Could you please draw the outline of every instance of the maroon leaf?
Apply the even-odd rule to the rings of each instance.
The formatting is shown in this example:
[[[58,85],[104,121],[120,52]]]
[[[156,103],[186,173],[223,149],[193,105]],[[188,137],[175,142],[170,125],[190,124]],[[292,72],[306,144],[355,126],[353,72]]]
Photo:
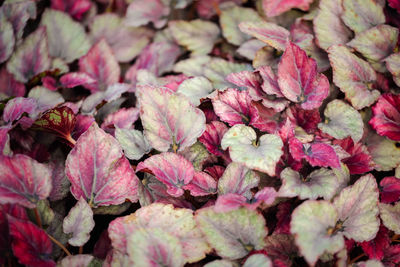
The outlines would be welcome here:
[[[369,241],[365,241],[360,244],[364,251],[370,259],[374,259],[381,260],[384,256],[384,250],[389,247],[390,241],[390,239],[388,233],[388,229],[382,225],[381,225],[378,232],[376,236],[373,240]]]
[[[199,137],[199,141],[204,144],[208,151],[213,154],[217,156],[221,156],[223,153],[223,151],[221,147],[221,141],[224,134],[228,131],[228,127],[223,123],[218,121],[212,121],[212,122],[206,125],[206,129],[203,134]]]
[[[13,75],[9,73],[5,67],[2,67],[0,71],[0,96],[3,95],[8,96],[6,97],[13,96],[24,96],[25,94],[25,85],[15,80]]]
[[[303,128],[306,132],[311,134],[312,133],[316,131],[318,127],[318,123],[322,122],[321,121],[320,114],[318,110],[319,109],[309,110],[305,110],[300,108],[300,106],[296,105],[297,106],[292,106],[287,109],[286,112],[287,116],[294,125],[297,125]]]
[[[397,177],[389,176],[391,177],[386,177],[380,181],[380,192],[381,202],[386,203],[390,203],[398,201],[400,198],[400,179],[396,178]]]
[[[91,7],[91,1],[89,0],[71,0],[67,1],[59,0],[51,0],[51,8],[58,10],[63,11],[69,14],[74,18],[78,20],[81,20],[85,12],[86,13]]]
[[[400,96],[389,93],[387,94],[381,95],[378,101],[372,108],[373,116],[369,123],[377,132],[380,135],[385,136],[395,141],[400,141]]]
[[[279,234],[290,234],[290,224],[291,218],[292,206],[290,202],[284,202],[278,205],[278,210],[276,215],[277,219],[277,222],[276,227],[274,233]]]
[[[383,265],[389,267],[397,267],[400,263],[400,245],[393,245],[386,249],[384,253],[384,258],[382,261]]]

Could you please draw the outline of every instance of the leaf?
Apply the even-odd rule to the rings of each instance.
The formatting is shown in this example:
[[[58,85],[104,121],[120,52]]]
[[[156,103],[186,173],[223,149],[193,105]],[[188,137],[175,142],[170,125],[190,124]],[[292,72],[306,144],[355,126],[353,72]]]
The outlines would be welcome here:
[[[400,179],[397,178],[393,176],[383,178],[380,182],[380,187],[379,185],[381,202],[383,203],[387,203],[396,202],[400,199]]]
[[[398,202],[394,205],[379,203],[380,218],[381,217],[383,223],[389,230],[394,231],[395,234],[400,234],[400,202]]]
[[[203,266],[205,267],[236,267],[236,266],[232,261],[226,260],[214,260],[210,262],[208,262],[208,263]]]
[[[3,114],[3,118],[4,122],[8,123],[9,122],[11,123],[17,120],[19,120],[24,113],[30,114],[34,114],[36,112],[37,104],[36,100],[32,98],[18,97],[17,97],[8,101],[4,109]]]
[[[265,222],[263,217],[255,211],[242,208],[228,212],[222,213],[215,212],[212,207],[208,208],[204,208],[197,211],[195,218],[198,226],[204,234],[208,242],[216,251],[218,255],[224,258],[233,260],[242,258],[247,255],[250,251],[260,249],[264,246],[264,239],[267,234],[267,230],[265,226]]]
[[[324,252],[332,253],[336,253],[344,247],[344,239],[341,234],[330,234],[335,230],[335,225],[338,219],[338,214],[333,205],[326,201],[307,200],[309,201],[304,202],[293,211],[290,225],[291,233],[294,234],[296,244],[299,248],[301,253],[309,264],[313,266]]]
[[[115,128],[127,129],[131,129],[134,127],[134,123],[136,122],[139,117],[139,109],[137,108],[121,108],[115,112],[108,115],[107,116],[104,120],[101,126],[104,130],[107,130]]]
[[[59,160],[61,161],[50,161],[49,166],[52,170],[52,175],[51,179],[52,183],[52,190],[49,196],[49,200],[51,201],[55,201],[63,199],[68,195],[70,187],[70,183],[66,175],[65,174],[65,165],[63,160]]]
[[[118,63],[113,54],[111,49],[105,40],[102,39],[92,47],[87,54],[79,59],[79,67],[80,71],[88,74],[89,76],[97,81],[97,83],[91,84],[84,84],[91,92],[104,91],[106,90],[108,85],[111,85],[118,82],[120,77],[120,68]],[[103,68],[98,68],[99,64]]]
[[[214,89],[212,86],[211,82],[207,79],[203,77],[199,76],[201,77],[195,77],[184,80],[179,86],[177,91],[176,92],[184,95],[188,97],[193,105],[196,106],[200,105],[202,99],[206,98],[210,93],[214,91]]]
[[[211,121],[210,123],[206,125],[206,128],[204,132],[198,139],[207,149],[209,152],[217,156],[221,156],[224,152],[221,147],[221,141],[224,135],[228,130],[228,127],[223,123],[219,121]]]
[[[371,105],[378,99],[380,94],[379,91],[372,89],[371,83],[377,79],[375,72],[369,64],[352,53],[345,46],[337,45],[333,45],[328,50],[329,57],[333,70],[333,81],[340,89],[340,90],[346,94],[346,98],[351,102],[352,106],[358,110]]]
[[[187,160],[181,156],[174,153],[165,152],[165,153],[159,154],[152,156],[144,161],[139,163],[135,171],[139,171],[147,169],[151,171],[156,177],[156,178],[167,186],[167,192],[174,197],[178,197],[182,195],[184,190],[181,188],[190,183],[193,178],[194,172],[193,166],[190,161]]]
[[[90,237],[90,233],[93,229],[95,225],[93,218],[93,212],[91,208],[81,195],[79,200],[64,219],[63,222],[63,229],[64,233],[68,234],[72,234],[72,238],[69,238],[68,243],[73,246],[78,246],[76,247],[83,246],[88,241]]]
[[[52,244],[45,231],[39,228],[31,222],[17,219],[11,216],[8,216],[9,228],[12,239],[11,245],[13,250],[14,255],[18,258],[19,263],[29,266],[34,266],[53,267],[57,264],[51,259],[52,249]]]
[[[28,208],[34,208],[39,200],[47,198],[51,191],[51,171],[46,165],[39,163],[26,155],[18,154],[12,157],[0,156],[0,168],[2,171],[0,174],[0,204],[12,203],[21,205]]]
[[[368,242],[363,242],[360,244],[363,250],[371,260],[372,259],[382,260],[384,256],[384,250],[388,248],[390,244],[390,239],[388,233],[388,229],[382,225],[381,225],[378,232],[376,237],[372,240]]]
[[[167,20],[166,16],[168,16],[170,12],[170,7],[161,0],[151,0],[143,2],[139,1],[134,1],[129,4],[126,15],[125,22],[127,25],[135,27],[148,24],[150,22],[152,22],[156,28],[162,28],[166,24]]]
[[[89,129],[80,136],[75,146],[68,155],[66,161],[66,173],[72,185],[71,192],[76,199],[84,198],[89,201],[89,205],[96,206],[104,206],[122,204],[126,198],[134,202],[138,199],[137,192],[138,180],[128,161],[123,155],[122,150],[117,141],[112,136],[107,134],[94,123]]]
[[[13,26],[4,16],[0,16],[0,22],[2,26],[1,28],[2,30],[0,34],[0,63],[6,62],[13,52],[15,43],[14,33],[13,30]]]
[[[396,141],[400,141],[400,110],[399,106],[400,102],[400,96],[389,93],[380,96],[378,102],[372,107],[373,115],[369,123],[377,132],[379,135],[388,137],[390,139]]]
[[[208,174],[204,172],[199,171],[195,171],[193,178],[190,182],[189,184],[185,185],[185,189],[190,191],[191,196],[204,196],[212,194],[215,194],[217,191],[217,183],[213,177]]]
[[[248,168],[264,172],[271,176],[275,176],[275,167],[283,153],[282,149],[283,145],[282,140],[276,135],[270,134],[266,134],[257,139],[257,136],[254,130],[250,127],[239,124],[230,128],[225,134],[221,142],[221,147],[226,150],[229,146],[230,157],[235,162],[244,164]]]
[[[84,15],[84,13],[88,12],[92,6],[92,3],[88,0],[74,0],[66,2],[65,2],[61,0],[51,0],[51,8],[54,9],[66,12],[74,18],[78,20],[81,20]]]
[[[331,170],[323,168],[314,171],[306,177],[307,176],[302,176],[297,172],[290,168],[286,168],[281,172],[280,176],[282,180],[282,185],[278,192],[279,196],[286,197],[295,197],[297,196],[301,199],[316,199],[321,197],[327,200],[331,199],[336,193],[339,187],[339,182],[334,172]]]
[[[25,95],[25,86],[24,84],[19,82],[15,79],[13,75],[8,72],[5,66],[4,67],[0,69],[0,99],[3,99],[12,96],[17,96],[17,97],[21,96],[21,97]]]
[[[374,175],[368,174],[358,179],[355,184],[344,189],[340,193],[334,200],[333,204],[336,208],[338,212],[338,218],[342,223],[343,235],[350,239],[353,239],[358,242],[372,240],[376,235],[379,229],[379,220],[377,217],[379,213],[378,206],[378,199],[379,195],[376,181]]]
[[[238,26],[241,22],[257,22],[261,20],[261,18],[255,10],[248,8],[244,8],[234,5],[233,6],[222,10],[219,18],[223,36],[226,38],[229,43],[239,46],[250,38],[250,36],[241,32]]]
[[[189,209],[175,208],[170,204],[155,203],[148,206],[140,208],[136,212],[124,217],[120,217],[111,222],[108,230],[110,238],[112,242],[113,248],[123,253],[126,253],[127,237],[133,233],[141,229],[144,229],[151,232],[156,229],[160,229],[169,234],[177,238],[181,244],[184,262],[195,262],[204,258],[206,253],[210,250],[202,234],[196,225],[193,214],[193,211]]]
[[[38,213],[41,222],[43,226],[47,228],[52,223],[55,218],[55,212],[51,209],[49,201],[46,199],[37,202],[35,209]],[[31,210],[27,210],[28,215],[31,220],[31,221],[35,220],[36,215],[34,210],[30,209]]]
[[[216,95],[212,99],[213,108],[215,113],[219,116],[222,121],[227,122],[231,126],[238,124],[249,124],[253,117],[255,111],[251,101],[252,99],[247,91],[241,91],[231,88],[230,88],[222,92],[218,91]]]
[[[173,37],[179,45],[183,46],[193,53],[193,55],[204,55],[210,53],[215,43],[219,37],[220,31],[217,25],[209,21],[197,19],[198,20],[186,21],[181,20],[171,21],[168,23],[168,27]]]
[[[317,108],[321,105],[323,100],[329,95],[329,82],[325,75],[317,73],[317,64],[315,60],[307,57],[307,54],[299,47],[293,43],[289,42],[278,66],[278,81],[280,89],[283,95],[292,102],[301,103],[301,107],[308,110]]]
[[[258,254],[254,254],[247,258],[243,266],[244,267],[272,267],[273,265],[273,264],[269,257],[263,254],[259,253]]]
[[[184,267],[183,249],[178,238],[161,229],[156,228],[149,231],[142,229],[138,230],[128,237],[127,250],[130,259],[135,266],[151,267],[154,266],[169,266]]]
[[[400,53],[394,53],[388,57],[384,60],[386,62],[386,66],[387,68],[393,76],[393,79],[397,86],[400,86],[400,62],[399,64],[400,58]]]
[[[315,32],[316,42],[322,49],[326,50],[332,45],[346,44],[352,36],[352,32],[348,29],[341,19],[341,15],[343,14],[342,0],[321,0],[319,5],[319,9],[318,14],[314,17],[313,22],[314,30]]]
[[[267,16],[268,17],[272,17],[277,16],[293,8],[297,8],[306,11],[309,9],[310,5],[313,1],[314,0],[263,0],[262,3],[264,11]]]
[[[142,122],[145,136],[148,140],[151,146],[156,149],[163,152],[168,150],[172,144],[172,150],[182,151],[185,148],[190,146],[196,142],[197,137],[201,136],[205,129],[205,116],[201,110],[193,107],[187,98],[179,94],[173,94],[165,88],[159,88],[144,86],[138,91],[138,98],[141,108],[140,115]]]
[[[230,193],[238,194],[243,196],[248,199],[252,199],[252,194],[251,189],[258,186],[260,178],[255,172],[241,164],[233,162],[227,166],[222,176],[218,181],[218,191],[219,195],[222,195]]]
[[[346,137],[351,136],[354,143],[358,142],[362,138],[363,134],[363,128],[364,126],[363,121],[359,112],[343,101],[337,99],[328,103],[324,111],[325,120],[324,123],[319,123],[318,126],[319,129],[337,139],[342,139]]]
[[[397,167],[400,163],[400,149],[396,146],[397,143],[393,141],[375,134],[371,134],[366,141],[366,145],[374,163],[375,163],[374,168],[379,171],[389,171]]]
[[[290,35],[290,32],[284,28],[276,24],[263,21],[257,22],[243,22],[239,24],[239,29],[243,32],[254,37],[278,50],[284,51],[286,46],[287,41]]]
[[[92,255],[82,254],[78,254],[80,255],[67,256],[60,261],[59,263],[60,267],[68,267],[72,266],[79,267],[86,267],[90,266],[89,264],[91,263],[94,258]]]
[[[192,163],[195,170],[196,171],[201,171],[203,168],[203,164],[207,163],[207,160],[213,161],[213,157],[209,154],[207,150],[200,142],[196,142],[196,143],[182,151],[178,153],[178,154],[182,156],[188,160]]]
[[[81,85],[86,87],[88,84],[92,84],[96,82],[96,80],[87,74],[83,72],[70,72],[60,77],[59,81],[63,87],[69,88],[73,88]]]
[[[69,16],[63,12],[50,9],[46,9],[42,16],[41,25],[45,26],[47,30],[49,49],[50,57],[59,58],[64,59],[67,64],[83,56],[87,53],[91,46],[90,42],[82,25],[75,21]]]
[[[344,11],[341,17],[345,24],[356,33],[358,33],[369,29],[377,25],[385,23],[385,17],[382,6],[374,0],[369,0],[365,1],[361,0],[343,0],[343,7]]]
[[[28,82],[31,78],[38,74],[47,70],[51,67],[51,60],[49,56],[48,47],[46,40],[47,39],[46,30],[44,27],[39,27],[37,30],[29,35],[20,46],[18,46],[15,52],[11,57],[7,63],[7,70],[14,75],[15,79],[19,81],[24,83]]]
[[[142,132],[132,129],[124,129],[116,127],[115,136],[124,151],[125,156],[133,160],[138,160],[144,155],[151,151],[151,147],[148,142],[144,136]]]

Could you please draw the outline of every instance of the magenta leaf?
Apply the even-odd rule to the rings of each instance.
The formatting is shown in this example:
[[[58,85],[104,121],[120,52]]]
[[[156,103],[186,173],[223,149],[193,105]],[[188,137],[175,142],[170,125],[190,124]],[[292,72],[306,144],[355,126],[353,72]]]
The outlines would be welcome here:
[[[81,20],[84,14],[85,13],[91,8],[92,4],[90,0],[73,0],[69,1],[57,0],[52,0],[51,3],[51,8],[58,10],[63,11],[67,13],[77,20]]]
[[[96,80],[87,74],[83,72],[71,72],[62,76],[59,80],[62,86],[68,88],[72,88],[78,86],[84,86],[95,83],[97,81]]]
[[[272,17],[277,16],[293,8],[297,8],[306,11],[309,9],[310,5],[313,1],[314,0],[263,0],[262,2],[264,11],[268,17]]]
[[[8,133],[10,130],[12,126],[10,125],[6,126],[1,126],[0,129],[0,155],[6,155],[8,156],[12,154],[12,152],[10,146],[10,138]]]
[[[18,204],[30,208],[34,208],[39,200],[47,198],[51,191],[51,170],[46,165],[42,164],[27,156],[19,154],[12,157],[0,156],[0,168],[2,171],[0,174],[0,204],[13,203]]]
[[[289,42],[278,66],[278,81],[281,91],[286,98],[293,102],[300,103],[303,109],[314,109],[319,107],[324,99],[329,95],[329,82],[325,75],[321,74],[318,74],[316,61],[314,59],[308,58],[306,53],[296,45],[290,42]]]
[[[369,123],[377,132],[379,135],[388,137],[390,139],[396,141],[400,141],[400,96],[389,93],[381,96],[376,104],[372,108],[373,116]]]
[[[32,98],[16,97],[7,102],[7,104],[4,109],[3,114],[3,120],[6,122],[12,122],[19,119],[23,114],[24,113],[31,114],[35,112],[37,107],[37,103],[35,99]]]
[[[167,21],[166,16],[168,16],[170,12],[170,7],[161,0],[150,0],[148,1],[134,1],[128,6],[127,11],[125,22],[127,25],[135,27],[148,24],[150,22],[152,22],[156,28],[160,28],[164,26]]]
[[[138,180],[128,161],[124,156],[118,141],[98,127],[95,122],[88,130],[81,135],[76,144],[69,154],[66,161],[66,173],[72,185],[71,192],[77,200],[81,197],[88,201],[91,206],[104,206],[121,204],[127,199],[133,202],[137,201],[137,194]]]
[[[194,174],[194,169],[192,163],[186,159],[179,155],[172,153],[167,152],[161,154],[155,155],[138,164],[136,171],[139,171],[147,169],[151,171],[156,177],[160,181],[166,185],[168,189],[167,192],[174,197],[178,197],[182,195],[183,191],[182,187],[186,186],[192,181]]]
[[[217,191],[217,183],[215,179],[211,176],[208,174],[204,172],[200,172],[196,171],[194,174],[193,178],[190,182],[190,183],[184,186],[184,189],[189,190],[191,195],[194,196],[204,196],[212,194],[215,194]]]
[[[9,224],[10,234],[12,238],[12,243],[11,243],[14,255],[17,257],[19,262],[27,266],[34,266],[53,267],[57,264],[51,259],[52,251],[52,244],[50,240],[45,231],[28,221],[23,221],[15,218],[11,216],[8,216],[8,220]]]
[[[199,137],[199,141],[203,144],[204,144],[208,151],[213,154],[217,156],[221,156],[223,153],[223,151],[221,147],[221,141],[223,137],[224,134],[228,131],[228,127],[223,123],[218,121],[212,121],[212,122],[206,125],[206,129],[203,134]]]
[[[277,113],[275,109],[266,107],[262,104],[258,102],[253,101],[252,104],[254,106],[255,110],[254,117],[253,115],[252,121],[250,124],[260,130],[264,132],[273,133],[277,132],[277,131],[279,127],[278,123],[279,121],[279,113]]]
[[[239,208],[240,207],[245,205],[247,201],[246,197],[242,195],[234,193],[226,193],[228,194],[219,195],[215,203],[214,207],[214,211],[215,211],[219,213],[223,213],[231,211]]]
[[[388,233],[388,229],[382,225],[381,225],[378,232],[376,236],[373,240],[363,242],[360,244],[363,249],[363,251],[367,254],[370,259],[373,259],[382,260],[384,256],[384,251],[389,247],[390,243],[390,239]]]
[[[129,129],[133,128],[133,125],[135,122],[139,117],[139,109],[135,108],[121,108],[121,109],[115,112],[110,114],[105,118],[103,124],[102,122],[101,129],[102,127],[105,131],[107,128],[112,128],[116,127],[124,129]]]
[[[396,178],[397,177],[389,176],[391,177],[386,177],[382,179],[379,185],[380,189],[380,194],[381,202],[384,203],[388,203],[397,202],[400,198],[400,179]]]

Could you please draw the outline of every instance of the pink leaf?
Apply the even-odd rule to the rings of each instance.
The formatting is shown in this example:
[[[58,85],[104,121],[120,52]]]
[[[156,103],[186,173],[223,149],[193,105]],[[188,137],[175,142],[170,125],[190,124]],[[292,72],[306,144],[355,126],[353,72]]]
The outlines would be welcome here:
[[[390,139],[396,141],[400,141],[400,96],[389,93],[381,96],[376,104],[372,108],[373,116],[369,123],[377,132],[379,135],[388,137]]]
[[[308,58],[306,53],[299,47],[293,43],[289,42],[278,66],[278,81],[281,91],[286,98],[293,102],[300,103],[302,108],[308,110],[317,108],[321,105],[323,100],[329,95],[329,82],[325,75],[318,73],[316,61],[314,59]]]
[[[24,96],[25,94],[25,85],[15,80],[13,75],[9,73],[5,67],[2,67],[0,71],[0,95],[11,96]]]
[[[384,203],[388,203],[397,202],[400,198],[400,179],[399,179],[395,177],[391,176],[389,177],[385,177],[380,183],[380,192],[381,202]]]
[[[218,196],[217,200],[215,204],[214,209],[216,212],[221,212],[223,213],[231,211],[236,209],[245,204],[247,200],[246,197],[243,196],[239,194],[231,193],[230,193]]]
[[[228,127],[223,123],[218,121],[212,121],[212,122],[206,125],[206,129],[203,134],[199,137],[199,141],[204,144],[208,151],[213,154],[217,156],[221,156],[223,153],[223,151],[221,147],[221,141],[224,134],[228,131]]]
[[[213,177],[208,174],[204,172],[195,172],[195,173],[191,182],[185,186],[184,185],[184,189],[189,190],[191,195],[194,196],[204,196],[216,193],[217,191],[217,185],[216,181]]]
[[[8,216],[8,220],[9,224],[10,234],[12,238],[12,247],[14,255],[17,257],[19,262],[27,266],[38,267],[53,267],[57,264],[51,259],[52,251],[52,245],[51,241],[44,230],[41,229],[32,223],[28,221],[24,221]]]
[[[7,102],[7,104],[3,112],[3,120],[6,122],[12,122],[19,119],[23,114],[24,113],[33,114],[37,107],[37,103],[36,100],[32,98],[16,97]]]
[[[273,133],[275,133],[278,129],[278,123],[280,114],[276,112],[277,111],[272,108],[268,108],[262,105],[261,103],[252,101],[252,103],[255,109],[254,108],[255,111],[252,120],[250,124],[255,127],[264,132]]]
[[[95,121],[94,117],[87,115],[78,114],[76,117],[76,122],[75,127],[73,131],[72,135],[74,139],[78,139],[82,133],[83,134]]]
[[[51,191],[51,170],[46,165],[41,164],[29,157],[21,154],[19,154],[12,157],[0,156],[0,169],[2,170],[0,173],[0,204],[11,203],[19,204],[25,207],[34,208],[38,200],[45,199],[48,197]]]
[[[66,160],[66,173],[72,185],[71,192],[77,200],[82,197],[94,206],[98,206],[117,205],[123,203],[126,198],[134,202],[138,199],[137,194],[138,180],[128,161],[124,156],[118,141],[98,127],[95,122],[86,132],[81,135],[76,144],[69,154]]]
[[[274,233],[279,234],[290,234],[290,224],[291,218],[292,206],[290,202],[284,202],[278,205],[278,210],[276,215],[277,219],[277,225]]]
[[[278,78],[275,73],[273,69],[269,66],[262,66],[258,68],[257,69],[257,70],[262,78],[263,79],[262,86],[262,90],[266,93],[270,95],[275,95],[278,97],[284,97],[284,96],[280,90],[278,82]]]
[[[166,16],[170,13],[170,9],[168,5],[164,5],[163,0],[148,0],[144,1],[134,1],[128,6],[126,16],[126,25],[137,27],[138,26],[145,25],[150,22],[152,22],[156,28],[160,28],[164,26],[167,21]]]
[[[287,116],[293,124],[301,127],[308,133],[313,133],[318,130],[317,129],[318,123],[322,122],[321,121],[320,114],[318,109],[312,110],[305,110],[300,108],[300,106],[296,105],[297,106],[292,106],[287,109],[286,110],[286,114]]]
[[[397,10],[398,13],[400,13],[400,0],[388,0],[389,6]]]
[[[390,239],[388,233],[388,229],[382,225],[381,225],[378,232],[376,236],[373,240],[369,241],[365,241],[360,244],[364,251],[370,259],[373,259],[382,260],[384,256],[384,252],[386,248],[388,248],[390,243]]]
[[[73,0],[69,1],[57,0],[52,0],[51,3],[51,8],[58,10],[63,11],[69,14],[74,18],[78,20],[81,20],[84,14],[85,13],[90,9],[92,5],[90,0]]]
[[[103,124],[102,122],[101,128],[105,130],[108,128],[114,128],[116,127],[124,129],[129,129],[133,128],[133,125],[135,122],[139,117],[139,109],[137,108],[122,108],[117,111],[108,115],[104,120]]]
[[[71,72],[62,76],[59,80],[62,86],[68,88],[72,88],[78,86],[84,86],[95,83],[97,81],[96,80],[87,74],[83,72]]]
[[[88,74],[89,76],[97,81],[95,84],[87,84],[85,85],[91,92],[104,91],[106,90],[107,86],[118,82],[120,77],[120,66],[115,58],[111,49],[107,43],[104,39],[102,39],[90,49],[88,53],[84,56],[80,58],[79,63],[79,67],[80,71]]]
[[[192,181],[194,174],[194,169],[192,163],[181,156],[174,153],[165,152],[161,154],[155,155],[138,164],[136,171],[139,171],[147,169],[151,171],[156,177],[160,181],[166,185],[168,189],[167,192],[171,195],[175,197],[180,197],[183,193],[183,187],[187,185]]]
[[[309,9],[310,5],[313,1],[314,0],[263,0],[262,5],[263,3],[263,8],[265,12],[268,17],[272,17],[277,16],[293,8],[297,8],[306,11]]]
[[[381,261],[388,267],[397,267],[400,262],[400,245],[392,245],[385,250],[384,255],[384,259]]]
[[[263,80],[260,75],[256,72],[255,72],[244,70],[244,71],[233,73],[230,74],[225,77],[225,80],[240,87],[248,88],[250,91],[250,88],[254,90],[258,90],[262,88],[261,87]]]

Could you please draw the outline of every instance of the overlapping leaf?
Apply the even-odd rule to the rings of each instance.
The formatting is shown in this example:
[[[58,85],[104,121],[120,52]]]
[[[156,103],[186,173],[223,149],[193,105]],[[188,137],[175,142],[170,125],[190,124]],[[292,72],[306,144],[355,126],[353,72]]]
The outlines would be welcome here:
[[[268,17],[273,17],[281,14],[293,8],[297,8],[306,11],[309,9],[310,5],[313,1],[311,0],[263,0],[262,2],[264,11]]]
[[[369,122],[370,125],[376,130],[379,135],[388,137],[390,139],[396,141],[400,141],[400,96],[389,93],[381,96],[376,104],[372,108],[373,116]]]

